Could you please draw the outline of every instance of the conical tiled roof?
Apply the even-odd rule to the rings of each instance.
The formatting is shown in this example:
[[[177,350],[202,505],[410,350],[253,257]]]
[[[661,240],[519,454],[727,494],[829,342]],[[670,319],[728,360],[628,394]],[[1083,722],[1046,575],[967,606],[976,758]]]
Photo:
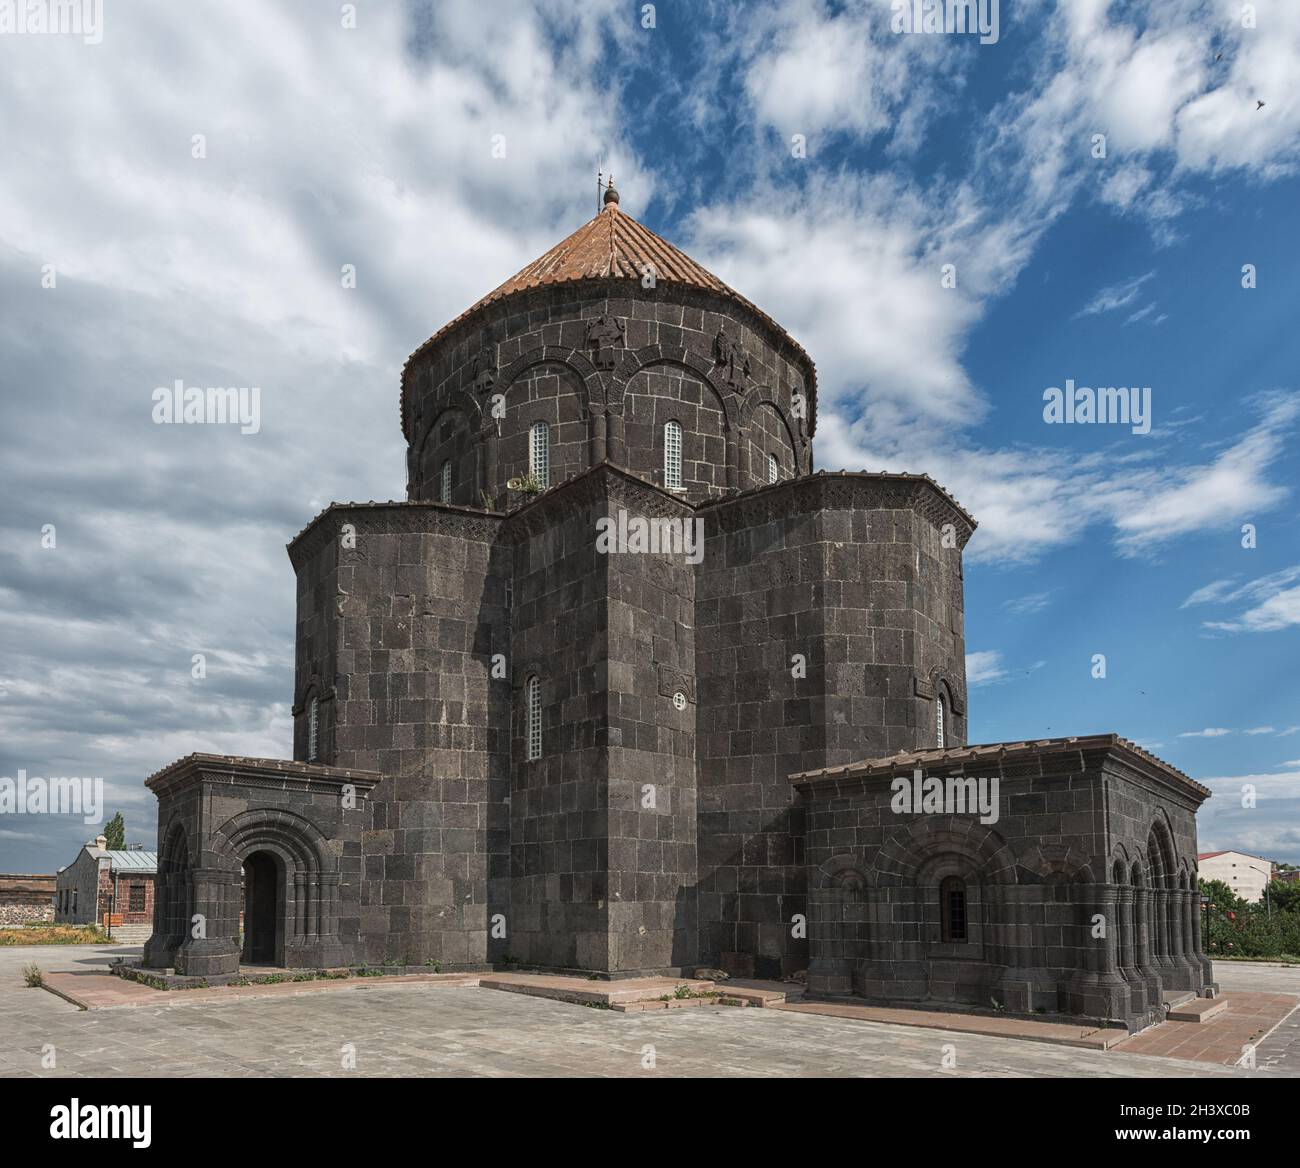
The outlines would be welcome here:
[[[620,209],[616,201],[610,201],[600,213],[476,304],[475,308],[517,291],[575,280],[599,278],[642,279],[647,264],[653,269],[656,280],[684,284],[732,296],[738,295],[714,275]]]
[[[652,266],[656,282],[682,285],[714,293],[744,306],[786,340],[811,370],[813,364],[804,349],[773,319],[688,256],[620,209],[617,194],[611,190],[601,212],[436,332],[409,357],[407,366],[468,318],[506,297],[538,288],[590,279],[623,279],[641,281],[647,264]]]

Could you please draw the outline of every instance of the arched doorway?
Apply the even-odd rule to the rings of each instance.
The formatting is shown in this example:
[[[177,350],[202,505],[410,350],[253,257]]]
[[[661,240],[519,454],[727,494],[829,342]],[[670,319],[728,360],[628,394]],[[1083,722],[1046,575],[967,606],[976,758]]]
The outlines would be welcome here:
[[[255,851],[243,861],[244,936],[241,960],[249,964],[280,964],[283,960],[283,875],[280,860],[270,851]]]

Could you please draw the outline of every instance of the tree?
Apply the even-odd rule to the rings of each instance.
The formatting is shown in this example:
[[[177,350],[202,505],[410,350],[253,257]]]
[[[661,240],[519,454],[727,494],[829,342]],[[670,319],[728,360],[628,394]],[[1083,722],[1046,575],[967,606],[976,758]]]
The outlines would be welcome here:
[[[1274,910],[1290,913],[1300,912],[1300,881],[1286,881],[1272,880],[1268,887],[1268,896]]]
[[[1208,898],[1215,906],[1217,912],[1240,911],[1246,907],[1246,903],[1222,880],[1199,880],[1201,896]]]
[[[106,846],[107,850],[125,850],[125,829],[123,816],[120,810],[106,825],[104,832],[107,842]]]

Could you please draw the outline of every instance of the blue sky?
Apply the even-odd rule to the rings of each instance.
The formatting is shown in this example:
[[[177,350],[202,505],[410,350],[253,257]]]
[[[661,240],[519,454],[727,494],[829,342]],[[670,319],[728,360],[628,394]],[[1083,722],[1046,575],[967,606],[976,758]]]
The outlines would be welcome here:
[[[786,325],[819,364],[819,466],[929,472],[981,520],[967,556],[972,742],[1115,730],[1214,788],[1200,816],[1202,850],[1232,847],[1300,863],[1300,543],[1297,520],[1300,95],[1300,4],[1263,0],[1249,29],[1236,2],[1002,2],[999,40],[892,34],[888,3],[656,4],[614,3],[364,5],[352,29],[330,7],[302,3],[111,7],[99,45],[68,37],[0,36],[0,104],[8,158],[0,180],[0,434],[10,485],[0,509],[0,775],[102,774],[133,839],[152,840],[153,806],[141,778],[189,750],[275,756],[289,753],[294,580],[283,546],[329,500],[401,498],[405,476],[396,395],[401,362],[430,333],[594,213],[597,159],[616,176],[624,208],[685,249]],[[261,433],[152,425],[151,392],[181,377],[188,384],[262,386]],[[1153,429],[1044,423],[1042,393],[1065,383],[1151,387]],[[0,821],[0,870],[52,870],[95,830],[75,821]],[[44,523],[57,524],[57,550],[38,545]],[[207,654],[207,678],[190,677],[192,653]],[[1257,265],[1257,288],[1242,288],[1242,265]],[[339,287],[346,263],[357,266],[357,288]],[[1254,785],[1259,805],[1241,808],[1241,785]],[[1242,524],[1255,524],[1257,547],[1242,548]]]

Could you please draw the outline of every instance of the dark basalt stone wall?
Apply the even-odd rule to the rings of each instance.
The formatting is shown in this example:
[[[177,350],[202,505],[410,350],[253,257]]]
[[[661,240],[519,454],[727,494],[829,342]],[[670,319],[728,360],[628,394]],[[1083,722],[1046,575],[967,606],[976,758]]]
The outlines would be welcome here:
[[[701,703],[698,750],[701,961],[743,974],[777,977],[807,965],[807,943],[792,922],[806,910],[801,814],[786,778],[791,773],[934,745],[935,693],[947,696],[947,742],[965,743],[965,676],[961,597],[961,548],[970,534],[968,525],[934,487],[924,481],[866,476],[818,476],[705,508],[707,547],[699,572],[696,617],[696,674]],[[954,544],[941,547],[943,524],[953,525]]]
[[[786,777],[790,772],[926,744],[933,731],[934,693],[950,694],[949,742],[965,741],[959,560],[970,526],[932,483],[898,476],[819,475],[720,500],[704,508],[604,465],[544,494],[507,517],[424,503],[334,507],[294,544],[300,607],[296,744],[303,753],[311,696],[318,695],[320,762],[380,771],[366,837],[362,921],[366,958],[469,963],[507,956],[556,967],[622,971],[682,969],[701,961],[775,976],[804,966],[808,950],[790,920],[806,908],[799,818]],[[702,524],[701,552],[602,553],[596,521],[621,515]],[[524,693],[531,676],[542,681],[543,757],[526,759]],[[952,547],[940,546],[945,523],[957,533]]]
[[[487,961],[491,917],[507,911],[509,898],[510,695],[508,682],[492,681],[493,653],[510,654],[506,601],[511,556],[499,538],[501,518],[437,505],[333,506],[292,548],[299,581],[299,627],[295,745],[300,758],[305,755],[307,709],[313,689],[320,690],[321,763],[377,771],[385,777],[370,800],[370,822],[364,835],[361,922],[365,960],[472,964]]]
[[[815,414],[815,375],[810,363],[784,335],[742,305],[721,296],[664,282],[647,291],[637,280],[589,280],[578,285],[542,288],[487,307],[414,357],[403,378],[409,389],[403,427],[408,440],[408,498],[437,500],[442,463],[453,463],[453,502],[478,505],[485,494],[497,507],[507,503],[506,482],[528,470],[528,431],[539,420],[551,426],[551,485],[556,485],[607,458],[653,482],[663,483],[663,425],[673,419],[683,426],[683,494],[692,501],[768,482],[767,454],[776,454],[783,478],[811,473],[811,427]]]

